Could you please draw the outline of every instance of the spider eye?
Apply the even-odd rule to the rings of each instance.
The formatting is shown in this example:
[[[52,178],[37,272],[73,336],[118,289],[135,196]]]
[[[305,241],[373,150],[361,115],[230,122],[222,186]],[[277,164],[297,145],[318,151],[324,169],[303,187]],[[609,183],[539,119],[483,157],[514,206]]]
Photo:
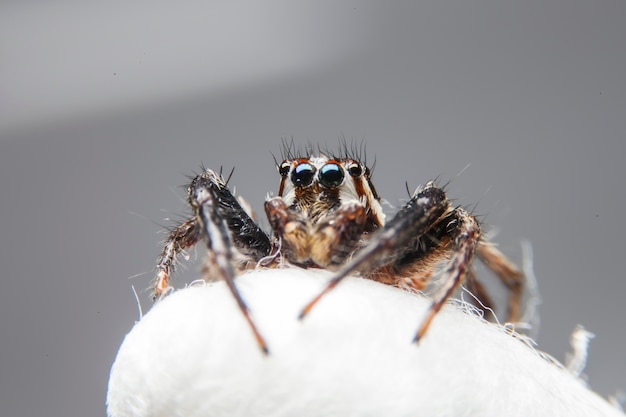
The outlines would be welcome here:
[[[360,164],[357,163],[353,163],[349,165],[348,170],[349,172],[352,177],[357,177],[362,175],[362,168]]]
[[[293,171],[291,177],[291,179],[294,185],[300,187],[304,187],[308,186],[312,183],[315,173],[315,168],[308,163],[304,162],[297,165]]]
[[[278,168],[279,174],[283,177],[287,176],[291,167],[291,165],[289,162],[285,161],[281,163],[281,164]]]
[[[322,185],[331,188],[338,187],[343,181],[344,177],[344,173],[342,169],[338,164],[332,163],[328,163],[321,168],[319,174],[319,180]]]

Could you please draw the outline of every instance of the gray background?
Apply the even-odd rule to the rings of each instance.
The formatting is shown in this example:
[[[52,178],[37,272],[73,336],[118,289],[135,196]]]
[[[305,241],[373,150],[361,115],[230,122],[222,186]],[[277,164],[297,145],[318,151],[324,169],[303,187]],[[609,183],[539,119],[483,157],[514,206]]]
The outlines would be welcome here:
[[[4,1],[0,7],[0,414],[8,416],[72,416],[103,415],[108,371],[121,340],[138,316],[131,285],[142,291],[149,286],[166,218],[185,215],[182,188],[187,175],[201,166],[236,168],[232,183],[258,209],[278,182],[271,153],[278,155],[281,137],[335,147],[339,137],[366,141],[370,160],[376,155],[375,183],[380,194],[394,204],[406,198],[405,180],[412,188],[434,177],[450,181],[449,194],[499,230],[496,240],[504,251],[519,262],[521,239],[532,242],[542,299],[539,347],[562,360],[571,331],[578,322],[596,334],[586,372],[591,386],[605,396],[626,387],[624,347],[626,281],[623,272],[625,224],[623,217],[626,144],[626,3],[619,1],[460,1],[381,5],[372,2],[244,3],[75,2],[68,0],[44,4]],[[194,265],[176,281],[179,285],[195,276]],[[140,294],[145,309],[150,305],[145,291]]]

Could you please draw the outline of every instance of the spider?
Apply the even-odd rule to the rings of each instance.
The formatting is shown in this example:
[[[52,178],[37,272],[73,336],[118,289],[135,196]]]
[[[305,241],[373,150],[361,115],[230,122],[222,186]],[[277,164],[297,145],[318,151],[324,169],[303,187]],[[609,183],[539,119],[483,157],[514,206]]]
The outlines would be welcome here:
[[[269,235],[257,225],[242,203],[231,192],[223,175],[206,168],[187,186],[187,198],[193,213],[191,217],[170,231],[157,264],[158,273],[154,286],[155,298],[165,296],[169,291],[169,279],[174,270],[179,255],[202,239],[209,250],[203,265],[204,280],[210,281],[217,277],[225,281],[250,327],[262,352],[269,353],[267,344],[256,327],[234,281],[238,272],[259,267],[275,268],[290,265],[306,268],[322,268],[334,271],[334,275],[323,290],[301,310],[299,317],[304,318],[322,297],[348,276],[357,273],[363,277],[411,291],[425,291],[432,274],[441,273],[443,284],[435,296],[414,337],[416,343],[425,335],[431,322],[447,300],[464,281],[469,289],[485,305],[490,306],[489,296],[476,277],[471,266],[475,255],[506,285],[508,295],[507,321],[516,322],[519,318],[524,277],[521,271],[481,234],[479,222],[463,208],[452,206],[443,189],[431,181],[417,188],[408,201],[389,221],[385,220],[379,197],[371,180],[371,171],[359,157],[360,152],[348,151],[346,145],[339,156],[331,156],[327,151],[298,157],[292,146],[284,146],[282,162],[276,164],[280,177],[278,195],[265,200],[265,211],[272,230]]]

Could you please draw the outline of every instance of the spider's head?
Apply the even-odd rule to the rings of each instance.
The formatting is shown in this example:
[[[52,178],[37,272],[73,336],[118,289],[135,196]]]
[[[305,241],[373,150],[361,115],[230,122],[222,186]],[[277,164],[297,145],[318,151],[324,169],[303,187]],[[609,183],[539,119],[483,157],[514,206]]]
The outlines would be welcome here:
[[[316,221],[322,218],[344,203],[357,201],[365,207],[371,222],[380,227],[384,224],[384,215],[379,201],[380,199],[371,181],[369,168],[359,161],[351,158],[334,158],[321,154],[305,158],[299,158],[287,159],[276,166],[281,177],[278,194],[292,209],[299,211],[312,220]]]

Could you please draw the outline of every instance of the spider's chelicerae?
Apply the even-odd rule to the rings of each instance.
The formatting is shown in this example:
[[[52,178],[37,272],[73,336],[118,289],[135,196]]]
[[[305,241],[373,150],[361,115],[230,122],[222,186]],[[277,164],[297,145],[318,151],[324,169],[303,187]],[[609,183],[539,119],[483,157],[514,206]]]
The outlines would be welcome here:
[[[233,195],[222,176],[211,170],[205,170],[194,178],[187,188],[188,202],[194,212],[190,218],[170,231],[157,265],[158,273],[154,288],[156,298],[168,294],[168,282],[180,254],[203,239],[209,251],[203,269],[205,280],[224,279],[252,330],[261,349],[267,353],[267,345],[251,318],[247,307],[233,281],[238,272],[259,267],[280,267],[287,264],[308,268],[323,268],[335,271],[327,286],[300,312],[303,318],[319,300],[345,277],[357,273],[364,277],[386,284],[414,291],[424,290],[433,274],[439,271],[442,275],[442,285],[417,331],[414,341],[422,339],[434,317],[454,291],[464,282],[483,304],[490,305],[489,296],[474,275],[471,265],[475,255],[503,282],[509,292],[507,321],[518,321],[524,276],[520,270],[494,246],[482,237],[478,221],[463,208],[452,206],[443,191],[431,181],[418,188],[407,202],[389,221],[385,221],[379,197],[371,181],[370,170],[355,154],[344,150],[340,156],[329,156],[322,152],[317,155],[297,156],[291,147],[284,147],[282,163],[277,164],[280,180],[277,197],[267,198],[264,208],[272,230],[269,235],[261,229]]]

